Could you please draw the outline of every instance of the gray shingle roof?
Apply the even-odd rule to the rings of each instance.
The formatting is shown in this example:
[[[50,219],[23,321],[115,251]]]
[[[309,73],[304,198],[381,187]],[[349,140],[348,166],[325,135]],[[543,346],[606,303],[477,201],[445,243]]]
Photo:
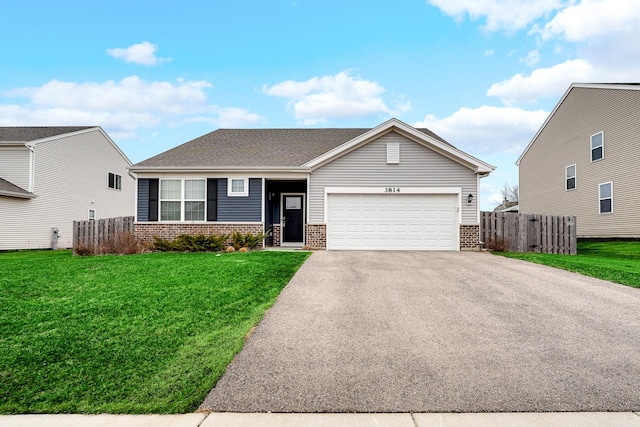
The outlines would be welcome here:
[[[351,140],[371,130],[367,128],[321,128],[319,129],[219,129],[136,164],[134,167],[292,167],[300,166]],[[427,129],[417,129],[441,142],[448,143]]]
[[[67,127],[57,126],[49,126],[47,127],[0,127],[0,141],[32,141],[50,137],[69,133],[91,128],[96,126],[76,126],[72,127],[68,126]]]
[[[33,194],[14,184],[0,177],[0,195],[15,195],[19,197],[21,196],[26,197],[33,197]]]

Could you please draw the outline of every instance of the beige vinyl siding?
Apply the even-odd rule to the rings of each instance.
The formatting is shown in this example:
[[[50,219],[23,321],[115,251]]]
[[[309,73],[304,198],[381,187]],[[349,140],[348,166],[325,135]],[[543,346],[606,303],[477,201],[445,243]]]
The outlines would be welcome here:
[[[29,191],[30,158],[30,151],[26,146],[22,145],[23,146],[0,146],[0,177],[22,188],[27,191]]]
[[[394,132],[391,132],[313,171],[311,175],[309,187],[309,223],[324,223],[324,187],[462,187],[462,201],[459,202],[462,207],[462,222],[474,224],[478,223],[477,214],[477,181],[475,173],[468,168],[441,155],[430,149]],[[400,164],[387,164],[387,143],[399,143],[400,151]],[[470,192],[475,196],[472,204],[467,204],[466,197]]]
[[[38,197],[28,200],[0,197],[0,249],[35,248],[49,248],[51,244],[51,227],[56,226],[60,229],[59,248],[72,247],[72,221],[88,219],[88,209],[95,209],[97,219],[109,217],[134,215],[135,180],[127,174],[126,168],[129,164],[103,135],[100,131],[95,130],[75,135],[38,143],[35,147],[35,184],[34,192]],[[107,172],[115,173],[122,176],[122,190],[108,189]]]
[[[577,237],[640,237],[640,210],[638,206],[638,183],[637,173],[640,163],[640,90],[631,90],[577,87],[572,89],[521,160],[519,169],[520,177],[520,212],[526,213],[577,215]],[[599,214],[599,184],[613,181],[613,214]],[[604,159],[591,162],[591,135],[604,131]],[[576,163],[576,189],[565,191],[565,167]]]

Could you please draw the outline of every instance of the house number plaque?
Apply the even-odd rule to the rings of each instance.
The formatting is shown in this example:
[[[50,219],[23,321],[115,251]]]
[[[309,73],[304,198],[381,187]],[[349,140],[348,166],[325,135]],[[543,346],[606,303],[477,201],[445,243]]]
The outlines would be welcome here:
[[[400,193],[400,188],[396,187],[385,187],[385,193]]]

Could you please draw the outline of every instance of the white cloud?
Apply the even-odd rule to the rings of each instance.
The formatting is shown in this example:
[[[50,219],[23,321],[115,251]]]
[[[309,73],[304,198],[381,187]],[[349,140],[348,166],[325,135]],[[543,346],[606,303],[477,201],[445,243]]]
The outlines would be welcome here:
[[[534,49],[536,50],[529,51],[526,57],[520,60],[520,62],[530,67],[532,67],[538,63],[540,59],[540,54],[538,49]]]
[[[517,74],[509,79],[492,85],[487,92],[487,96],[495,96],[501,99],[506,105],[514,105],[522,103],[532,103],[541,98],[559,98],[564,93],[571,83],[578,82],[588,83],[593,82],[615,82],[638,81],[637,63],[629,62],[623,66],[615,65],[613,61],[601,63],[595,66],[585,59],[574,59],[550,67],[536,69],[529,75]]]
[[[204,81],[189,81],[179,80],[175,82],[157,81],[146,81],[136,76],[130,76],[120,81],[90,82],[69,82],[54,80],[37,87],[16,88],[3,94],[6,98],[23,98],[27,101],[23,103],[3,103],[0,98],[0,125],[98,125],[103,127],[114,137],[134,138],[139,128],[147,128],[162,125],[174,126],[183,123],[206,121],[215,124],[227,126],[232,123],[236,126],[254,124],[262,119],[259,115],[237,108],[223,108],[210,103],[205,91],[211,87],[211,83]]]
[[[544,26],[542,33],[543,38],[548,39],[558,36],[572,42],[581,42],[594,37],[629,31],[637,29],[640,21],[640,3],[636,0],[583,0],[578,4],[572,5],[558,12],[556,16]]]
[[[485,50],[484,55],[485,56],[492,56],[494,54],[494,50],[492,49],[487,49],[489,50]]]
[[[411,107],[410,102],[402,102],[394,108],[389,107],[381,95],[386,89],[376,82],[365,80],[349,75],[347,70],[334,75],[315,77],[303,82],[288,80],[271,86],[265,85],[262,90],[267,95],[288,98],[287,106],[293,110],[296,118],[306,124],[312,124],[326,121],[330,119],[364,117],[379,115],[393,115],[408,111]]]
[[[511,31],[518,30],[526,27],[531,23],[544,16],[573,2],[571,0],[455,0],[427,0],[427,3],[438,8],[444,13],[461,21],[467,17],[473,21],[483,18],[487,21],[483,28],[488,31],[506,30]]]
[[[581,59],[572,60],[546,68],[540,68],[535,70],[528,76],[517,74],[509,79],[492,85],[487,92],[487,96],[495,96],[503,100],[506,104],[511,105],[522,103],[532,103],[543,97],[560,97],[572,82],[587,82],[592,80],[596,73],[590,63]]]
[[[106,53],[114,58],[122,60],[128,63],[134,63],[144,65],[158,65],[164,62],[172,61],[172,58],[161,58],[156,56],[156,51],[158,50],[158,46],[147,41],[143,41],[142,43],[132,45],[126,48],[107,48]]]
[[[171,114],[186,114],[199,111],[206,105],[207,97],[205,90],[211,87],[211,83],[204,81],[190,81],[178,80],[174,83],[162,81],[151,82],[141,79],[137,76],[129,76],[120,81],[90,82],[78,83],[53,80],[38,87],[21,88],[6,92],[7,96],[20,96],[28,98],[36,105],[44,107],[56,107],[89,111],[112,111],[159,112]]]
[[[242,127],[252,125],[256,125],[264,121],[264,118],[258,114],[252,113],[245,109],[229,107],[222,109],[219,113],[219,126],[223,128],[229,128]]]
[[[506,107],[482,106],[477,108],[461,108],[450,116],[440,119],[432,115],[427,115],[424,120],[413,124],[414,127],[425,127],[431,130],[462,150],[479,154],[500,152],[514,154],[519,154],[530,141],[549,114],[542,110],[530,111],[519,108]]]
[[[482,199],[481,202],[484,205],[483,210],[491,210],[503,202],[503,198],[502,194],[501,189],[489,182],[488,183],[486,179],[480,182],[480,191]]]

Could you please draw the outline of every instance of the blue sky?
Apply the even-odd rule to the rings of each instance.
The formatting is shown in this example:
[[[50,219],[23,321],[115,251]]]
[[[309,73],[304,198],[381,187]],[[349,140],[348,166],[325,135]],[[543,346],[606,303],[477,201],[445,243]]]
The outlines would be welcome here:
[[[0,126],[51,125],[101,125],[134,163],[221,127],[373,127],[393,117],[415,126],[427,127],[461,149],[499,168],[482,182],[481,208],[492,209],[500,200],[500,189],[505,183],[518,184],[516,160],[571,82],[639,82],[640,74],[640,2],[636,0],[530,0],[272,1],[113,1],[105,2],[69,1],[53,2],[23,0],[3,4],[0,25]]]

